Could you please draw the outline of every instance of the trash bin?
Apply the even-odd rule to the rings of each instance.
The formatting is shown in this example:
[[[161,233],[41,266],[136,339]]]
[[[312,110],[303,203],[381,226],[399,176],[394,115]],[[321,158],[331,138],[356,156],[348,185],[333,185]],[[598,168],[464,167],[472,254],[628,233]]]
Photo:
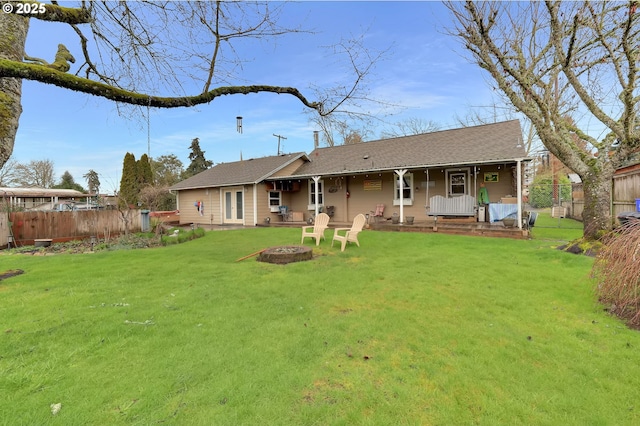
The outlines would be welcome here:
[[[640,199],[637,199],[635,200],[636,204],[636,212],[640,212]]]
[[[150,230],[150,215],[149,217],[150,210],[141,210],[141,232],[149,232]]]
[[[634,220],[640,220],[640,212],[623,212],[618,214],[617,218],[619,221],[621,225],[625,225],[628,222]]]

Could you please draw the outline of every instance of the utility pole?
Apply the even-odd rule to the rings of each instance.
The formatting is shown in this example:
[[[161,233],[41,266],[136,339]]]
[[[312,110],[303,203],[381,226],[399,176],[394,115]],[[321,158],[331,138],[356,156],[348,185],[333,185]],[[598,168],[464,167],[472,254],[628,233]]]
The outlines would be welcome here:
[[[283,136],[275,134],[272,135],[278,138],[278,146],[277,155],[280,155],[280,143],[282,139],[286,140],[287,138]]]

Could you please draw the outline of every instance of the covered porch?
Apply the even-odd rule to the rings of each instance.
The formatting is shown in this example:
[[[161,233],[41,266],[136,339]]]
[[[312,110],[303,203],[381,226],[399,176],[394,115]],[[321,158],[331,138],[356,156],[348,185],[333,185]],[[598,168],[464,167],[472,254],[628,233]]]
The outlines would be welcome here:
[[[501,221],[507,217],[514,218],[516,229],[520,226],[523,215],[522,194],[522,180],[524,165],[522,160],[495,163],[448,165],[437,167],[424,167],[306,176],[287,176],[274,181],[273,188],[295,186],[295,191],[272,192],[274,201],[297,214],[288,216],[288,222],[308,222],[320,212],[329,213],[333,222],[350,224],[354,217],[361,213],[369,216],[371,225],[379,228],[386,224],[394,225],[391,220],[396,220],[398,225],[434,227],[451,225],[457,227],[476,223],[474,229],[491,230],[503,226]],[[277,224],[282,220],[276,219],[271,224]]]
[[[394,232],[406,232],[437,233],[492,237],[497,237],[519,239],[529,239],[529,231],[526,226],[521,229],[516,226],[509,227],[504,225],[503,221],[493,223],[489,222],[478,222],[474,220],[453,218],[423,218],[420,220],[414,220],[414,224],[400,223],[395,223],[390,219],[376,220],[371,216],[369,216],[367,225],[365,225],[365,230]],[[273,222],[261,224],[258,226],[285,227],[291,227],[295,228],[308,225],[307,222],[299,221],[297,222]],[[340,227],[350,227],[352,223],[344,221],[335,221],[331,220],[329,223],[329,229]]]

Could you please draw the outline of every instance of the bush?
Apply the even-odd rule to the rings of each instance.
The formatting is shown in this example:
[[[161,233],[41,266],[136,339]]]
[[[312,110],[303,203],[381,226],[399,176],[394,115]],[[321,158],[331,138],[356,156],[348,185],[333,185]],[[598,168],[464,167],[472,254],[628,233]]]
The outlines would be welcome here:
[[[596,292],[599,301],[605,305],[609,312],[625,320],[631,326],[640,328],[640,221],[632,221],[608,234],[603,240],[604,246],[600,251],[593,266],[592,275],[596,282]]]
[[[202,228],[198,228],[185,232],[184,230],[177,228],[173,228],[168,235],[162,237],[162,244],[165,245],[177,244],[192,240],[198,238],[205,236],[205,230]]]

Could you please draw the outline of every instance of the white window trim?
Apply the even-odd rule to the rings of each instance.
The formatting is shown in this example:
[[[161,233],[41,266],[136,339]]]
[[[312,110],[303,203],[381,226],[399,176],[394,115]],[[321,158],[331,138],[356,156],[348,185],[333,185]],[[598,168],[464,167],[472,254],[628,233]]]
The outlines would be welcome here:
[[[471,169],[467,167],[467,168],[446,169],[446,184],[447,198],[451,197],[455,197],[463,195],[470,195],[471,187],[471,180],[472,176],[471,173]],[[459,173],[466,173],[465,186],[465,190],[464,194],[450,194],[451,187],[450,174],[456,174]]]
[[[279,208],[282,204],[282,191],[270,190],[268,192],[267,202],[270,209],[270,212],[274,213],[278,213],[280,211]],[[278,204],[277,206],[271,205],[271,193],[275,193],[276,191],[278,194]]]
[[[403,205],[408,206],[413,205],[414,199],[414,173],[405,173],[402,178],[407,181],[410,191],[410,198],[403,198]],[[398,179],[397,175],[394,175],[394,195],[393,206],[399,206],[400,204],[399,192]]]
[[[307,209],[315,211],[316,207],[315,203],[312,203],[312,195],[315,195],[315,183],[313,179],[309,179],[308,182],[308,189],[309,187],[308,196],[308,204]],[[318,180],[319,188],[320,189],[319,194],[322,200],[318,207],[320,207],[324,205],[325,196],[324,191],[325,187],[323,179]]]

